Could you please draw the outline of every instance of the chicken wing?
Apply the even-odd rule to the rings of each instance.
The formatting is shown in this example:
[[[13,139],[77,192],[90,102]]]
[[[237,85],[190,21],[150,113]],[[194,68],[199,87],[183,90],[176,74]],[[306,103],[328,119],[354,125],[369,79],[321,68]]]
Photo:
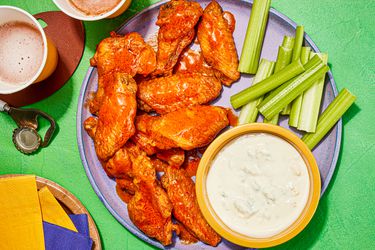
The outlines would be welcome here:
[[[215,246],[221,241],[221,237],[211,228],[204,218],[199,208],[195,191],[195,185],[191,178],[187,176],[184,169],[168,168],[165,174],[162,176],[161,181],[163,186],[166,190],[173,207],[173,214],[175,218],[185,226],[187,230],[204,243]]]
[[[121,148],[115,153],[113,157],[109,159],[107,163],[105,163],[104,168],[106,172],[109,177],[118,178],[132,177],[133,176],[132,169],[132,164],[129,156],[126,149],[125,148]]]
[[[214,72],[211,66],[206,63],[203,56],[201,51],[194,50],[190,49],[187,49],[180,57],[174,69],[174,73],[199,73],[206,76],[215,76]]]
[[[195,36],[195,32],[194,28],[203,12],[203,10],[199,4],[199,3],[193,1],[177,0],[172,0],[161,6],[157,22],[155,23],[159,26],[158,39],[157,64],[156,70],[153,75],[170,75],[180,55],[186,46],[187,46],[191,43]]]
[[[205,104],[215,99],[220,95],[222,87],[220,81],[214,76],[206,76],[199,73],[188,73],[184,74],[179,74],[147,80],[140,83],[138,87],[137,97],[140,108],[148,112],[155,111],[160,114],[164,114],[186,107],[192,106],[198,104]]]
[[[83,126],[86,131],[91,138],[94,139],[95,137],[96,129],[98,121],[99,120],[95,117],[88,117],[84,122]]]
[[[95,54],[90,62],[92,66],[96,66],[98,70],[98,89],[95,97],[90,104],[90,109],[91,113],[96,114],[99,109],[104,97],[105,88],[113,84],[116,71],[117,72],[126,73],[134,77],[136,74],[147,75],[155,70],[156,64],[156,55],[152,47],[145,43],[140,34],[134,32],[129,33],[124,36],[117,35],[116,33],[112,32],[110,37],[102,40],[98,46]]]
[[[118,195],[125,203],[129,203],[129,202],[135,193],[136,189],[132,179],[128,177],[121,179],[116,179],[116,191]]]
[[[135,225],[148,236],[156,239],[164,245],[168,245],[172,243],[172,232],[175,226],[172,223],[171,216],[170,214],[171,210],[161,210],[161,208],[155,205],[155,200],[161,199],[161,194],[165,195],[165,191],[159,186],[155,185],[151,185],[146,182],[142,181],[137,184],[137,190],[134,195],[130,200],[127,207],[130,218]],[[165,213],[170,213],[166,217]],[[168,200],[168,197],[164,198]]]
[[[138,131],[142,133],[152,141],[152,145],[163,150],[174,148],[181,148],[185,150],[190,150],[195,148],[202,147],[210,143],[219,132],[226,127],[229,123],[227,116],[227,110],[221,107],[196,105],[192,107],[180,109],[161,116],[151,116],[146,114],[136,117],[136,127]]]
[[[176,224],[179,226],[179,231],[180,231],[178,235],[183,244],[190,244],[198,242],[198,239],[192,234],[180,223]]]
[[[235,81],[239,79],[240,75],[239,71],[237,70],[238,66],[238,57],[234,41],[232,34],[234,25],[234,16],[229,17],[229,12],[224,13],[220,5],[214,0],[205,8],[200,24],[199,23],[197,36],[204,57],[207,63],[213,67],[216,71],[216,75],[224,85],[230,86]]]
[[[133,223],[148,236],[156,239],[164,245],[168,245],[172,243],[172,231],[178,229],[172,222],[171,217],[172,205],[166,193],[157,180],[155,169],[150,159],[145,152],[141,151],[138,146],[132,143],[127,143],[126,148],[132,161],[135,189],[135,193],[128,203],[128,208],[129,216]]]
[[[185,153],[182,149],[176,148],[175,149],[171,149],[158,152],[156,155],[156,157],[168,163],[168,165],[175,167],[179,167],[184,163],[185,159]]]
[[[108,87],[103,103],[99,111],[98,118],[98,122],[95,135],[94,142],[97,155],[100,160],[106,161],[116,153],[127,141],[135,132],[134,120],[136,113],[137,106],[135,94],[136,95],[137,86],[131,75],[120,73],[116,73],[116,80],[111,87]]]

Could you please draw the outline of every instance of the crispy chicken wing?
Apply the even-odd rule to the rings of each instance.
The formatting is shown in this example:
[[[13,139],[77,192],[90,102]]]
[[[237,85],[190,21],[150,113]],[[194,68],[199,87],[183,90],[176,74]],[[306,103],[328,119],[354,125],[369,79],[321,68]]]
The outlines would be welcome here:
[[[223,84],[230,86],[235,81],[239,79],[240,75],[237,69],[238,67],[238,57],[232,33],[234,28],[234,17],[228,12],[224,13],[220,5],[214,0],[205,8],[198,30],[197,35],[202,51],[204,57],[207,63],[213,67],[216,71],[217,76]]]
[[[205,62],[204,58],[201,51],[194,50],[190,49],[185,50],[185,51],[180,57],[174,69],[174,73],[199,73],[206,76],[215,76],[213,68]]]
[[[98,121],[99,120],[95,117],[88,117],[84,122],[83,126],[86,131],[91,138],[94,139],[95,137],[96,129]]]
[[[172,149],[161,151],[156,154],[156,157],[168,163],[168,165],[170,165],[174,167],[179,167],[184,163],[185,159],[185,154],[184,150],[177,148],[173,148],[175,149]]]
[[[133,32],[127,34],[123,36],[119,35],[114,32],[111,32],[111,36],[102,40],[97,47],[96,53],[90,61],[91,66],[96,67],[100,76],[110,72],[120,72],[127,73],[132,76],[137,75],[135,74],[147,75],[156,69],[156,56],[154,51],[151,46],[146,43],[140,34]]]
[[[195,32],[194,28],[203,12],[203,11],[199,3],[193,1],[177,0],[172,0],[161,6],[157,22],[156,23],[160,28],[158,34],[157,68],[153,75],[170,75],[180,55],[186,46],[187,46],[191,43],[195,36]]]
[[[161,179],[163,187],[167,190],[167,193],[173,205],[173,214],[175,218],[185,226],[187,230],[204,243],[215,246],[221,241],[221,237],[211,228],[204,218],[199,208],[195,191],[195,185],[191,178],[187,176],[184,169],[168,168],[166,172]]]
[[[116,179],[116,191],[118,195],[125,203],[129,203],[129,202],[135,193],[136,189],[135,185],[134,185],[133,181],[130,177],[126,177],[121,179]]]
[[[133,182],[135,185],[135,193],[128,203],[128,208],[129,216],[133,223],[141,230],[150,237],[155,238],[164,245],[168,245],[172,243],[172,231],[178,229],[172,222],[171,217],[172,205],[166,193],[157,180],[155,169],[150,159],[145,152],[141,151],[138,146],[132,143],[127,143],[126,147],[133,165],[133,173],[134,177]]]
[[[155,70],[156,64],[156,55],[152,47],[145,43],[140,34],[134,32],[129,33],[124,36],[117,35],[116,33],[112,32],[110,37],[101,41],[98,46],[95,54],[90,62],[92,66],[96,66],[98,70],[98,89],[95,97],[90,104],[90,109],[91,113],[97,113],[103,100],[104,93],[107,86],[111,86],[113,84],[116,72],[126,73],[134,77],[136,74],[147,75]]]
[[[186,107],[192,106],[198,104],[205,104],[213,100],[219,96],[222,88],[220,81],[214,76],[206,76],[199,73],[188,73],[184,74],[179,74],[147,80],[140,83],[138,87],[137,97],[138,97],[140,108],[148,112],[151,111],[155,111],[160,114],[164,114]]]
[[[181,148],[185,150],[190,150],[195,148],[202,147],[210,143],[219,132],[229,124],[227,116],[227,110],[221,107],[196,105],[192,107],[180,109],[161,116],[151,116],[146,114],[136,117],[136,127],[138,131],[142,133],[152,141],[152,145],[160,149]]]
[[[137,184],[138,188],[134,195],[130,200],[128,204],[128,208],[129,216],[133,223],[142,231],[147,235],[158,240],[164,245],[168,245],[172,243],[172,231],[175,227],[172,223],[170,214],[167,216],[162,213],[171,212],[170,210],[166,211],[155,205],[156,201],[161,198],[161,194],[165,195],[165,191],[159,186],[142,181]],[[168,200],[168,197],[164,198]]]
[[[178,222],[179,231],[180,231],[178,235],[180,239],[183,243],[184,244],[190,244],[198,242],[198,239],[191,233],[187,230],[183,224],[179,223]]]
[[[114,155],[127,141],[135,132],[134,120],[136,113],[137,106],[135,94],[136,95],[137,86],[131,75],[120,73],[116,73],[116,80],[106,93],[103,103],[99,111],[98,120],[94,141],[96,152],[100,160],[105,161]]]
[[[129,156],[126,149],[125,148],[121,148],[115,153],[113,157],[109,159],[107,163],[105,163],[104,168],[106,172],[109,177],[118,178],[122,178],[131,177],[133,176],[132,169],[132,164]]]

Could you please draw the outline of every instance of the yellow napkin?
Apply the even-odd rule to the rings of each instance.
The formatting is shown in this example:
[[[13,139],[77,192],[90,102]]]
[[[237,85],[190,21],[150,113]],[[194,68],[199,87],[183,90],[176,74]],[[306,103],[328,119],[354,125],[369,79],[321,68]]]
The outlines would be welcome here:
[[[45,250],[42,219],[36,184],[35,176],[22,176],[18,177],[0,178],[0,249],[19,250]]]
[[[38,193],[39,195],[39,199],[42,212],[42,216],[44,221],[53,224],[66,228],[73,231],[78,232],[76,228],[71,220],[59,203],[55,198],[48,188],[46,186],[42,188],[41,188]]]

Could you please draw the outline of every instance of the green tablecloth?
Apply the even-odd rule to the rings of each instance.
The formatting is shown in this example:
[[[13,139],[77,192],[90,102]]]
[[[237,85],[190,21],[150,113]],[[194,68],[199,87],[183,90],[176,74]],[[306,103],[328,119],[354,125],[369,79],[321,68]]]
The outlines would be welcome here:
[[[329,53],[330,66],[339,89],[346,87],[359,97],[356,103],[343,118],[344,124],[342,146],[337,168],[327,192],[321,200],[317,211],[312,221],[305,230],[294,239],[279,248],[305,249],[368,248],[375,246],[375,130],[372,123],[375,119],[375,48],[374,44],[375,34],[374,22],[375,0],[357,0],[353,1],[337,0],[285,0],[274,1],[272,6],[286,15],[296,22],[304,25],[306,30],[321,50]],[[82,60],[75,74],[63,88],[48,98],[31,106],[53,115],[59,126],[58,134],[49,147],[32,156],[24,156],[17,151],[11,141],[12,131],[15,126],[14,122],[6,115],[0,113],[0,174],[22,173],[27,174],[35,174],[55,181],[75,194],[89,210],[99,229],[104,249],[151,249],[151,247],[128,232],[108,211],[100,201],[93,190],[87,178],[79,156],[76,138],[76,119],[77,101],[82,81],[89,66],[89,59],[94,53],[95,45],[129,17],[153,3],[157,0],[134,0],[128,11],[116,19],[93,22],[85,22],[86,36],[86,46]],[[50,0],[27,1],[21,0],[0,0],[0,5],[12,5],[20,7],[34,14],[45,11],[58,9]]]

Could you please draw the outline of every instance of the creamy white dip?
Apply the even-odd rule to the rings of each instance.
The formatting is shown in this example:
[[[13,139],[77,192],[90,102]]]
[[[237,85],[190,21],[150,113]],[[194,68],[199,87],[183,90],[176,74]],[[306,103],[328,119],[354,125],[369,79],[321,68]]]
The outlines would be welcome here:
[[[209,200],[213,209],[216,213],[228,227],[237,232],[248,236],[260,238],[271,237],[286,229],[299,217],[305,206],[308,198],[310,182],[306,164],[298,151],[288,142],[274,135],[263,133],[254,133],[238,137],[222,148],[213,161],[207,177],[206,186]]]

